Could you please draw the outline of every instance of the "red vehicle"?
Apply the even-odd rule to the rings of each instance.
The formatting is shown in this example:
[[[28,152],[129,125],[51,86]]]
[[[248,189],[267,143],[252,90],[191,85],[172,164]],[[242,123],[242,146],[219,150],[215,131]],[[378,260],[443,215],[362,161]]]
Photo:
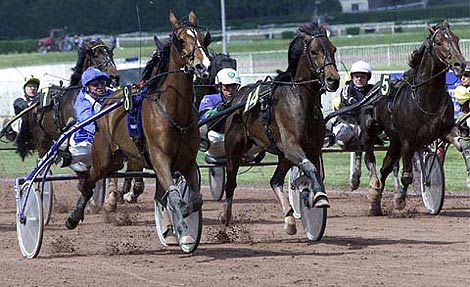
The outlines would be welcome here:
[[[68,51],[72,50],[73,46],[72,42],[66,35],[65,29],[52,29],[50,32],[50,36],[43,38],[38,41],[38,53],[46,53],[49,51]]]

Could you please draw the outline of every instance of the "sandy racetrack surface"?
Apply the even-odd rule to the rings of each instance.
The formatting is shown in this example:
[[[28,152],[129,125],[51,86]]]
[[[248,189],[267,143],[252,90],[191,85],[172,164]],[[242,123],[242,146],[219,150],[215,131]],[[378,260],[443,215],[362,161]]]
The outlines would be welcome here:
[[[217,235],[220,229],[217,218],[222,203],[211,201],[207,186],[202,189],[206,200],[203,209],[204,224],[202,241],[197,251],[191,255],[184,254],[176,247],[162,247],[156,237],[153,204],[154,187],[149,183],[138,203],[119,205],[117,213],[105,218],[104,213],[88,214],[76,230],[70,231],[65,228],[64,221],[78,197],[74,182],[54,183],[55,195],[54,209],[50,224],[45,227],[43,245],[38,258],[31,260],[24,259],[18,247],[15,217],[15,201],[11,179],[1,179],[0,187],[0,286],[265,286],[470,286],[470,196],[466,193],[447,194],[442,213],[437,216],[427,215],[419,197],[409,197],[406,210],[402,212],[392,211],[390,193],[384,199],[386,216],[370,218],[367,214],[368,206],[364,192],[329,191],[332,207],[328,212],[328,221],[324,237],[319,243],[308,244],[299,221],[297,235],[291,236],[284,233],[282,213],[268,188],[238,188],[234,206],[235,222],[228,231],[229,241],[221,242]]]

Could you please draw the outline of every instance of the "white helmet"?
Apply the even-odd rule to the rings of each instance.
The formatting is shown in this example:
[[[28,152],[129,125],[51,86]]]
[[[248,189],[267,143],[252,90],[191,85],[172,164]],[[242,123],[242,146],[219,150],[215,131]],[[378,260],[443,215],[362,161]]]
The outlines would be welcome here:
[[[225,85],[236,84],[240,85],[241,83],[241,79],[239,73],[235,70],[231,68],[224,68],[219,71],[216,75],[215,80],[215,84],[218,85],[219,83]]]
[[[351,75],[354,73],[367,73],[369,76],[370,79],[371,75],[371,68],[370,64],[364,61],[360,60],[352,64],[350,72],[350,76]]]

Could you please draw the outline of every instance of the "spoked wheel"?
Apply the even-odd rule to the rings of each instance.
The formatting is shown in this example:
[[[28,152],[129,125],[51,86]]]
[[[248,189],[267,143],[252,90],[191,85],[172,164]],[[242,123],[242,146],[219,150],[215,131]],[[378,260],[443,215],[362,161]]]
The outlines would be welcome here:
[[[298,167],[297,166],[293,166],[289,171],[289,177],[288,192],[289,200],[290,204],[293,209],[293,215],[296,219],[300,219],[301,218],[300,205],[300,192],[296,187],[294,182],[300,175],[300,171]]]
[[[308,239],[311,241],[319,241],[322,237],[326,228],[327,214],[327,208],[319,208],[313,207],[314,203],[314,194],[310,187],[310,180],[304,176],[298,167],[292,167],[289,173],[289,199],[294,211],[294,215],[297,219],[295,209],[298,208],[300,216],[304,230]]]
[[[422,166],[421,175],[421,194],[424,205],[426,208],[428,213],[432,215],[436,215],[440,213],[444,202],[445,192],[445,181],[442,166],[435,152],[427,151],[422,154],[421,160],[423,161],[421,165]]]
[[[35,258],[38,254],[41,248],[43,231],[43,208],[41,196],[35,188],[33,182],[27,181],[22,186],[17,197],[18,204],[17,205],[17,232],[20,249],[23,255],[28,258]],[[19,216],[21,212],[24,214],[21,218]]]
[[[217,166],[215,167],[210,167],[209,170],[209,180],[210,190],[212,195],[212,199],[216,201],[221,201],[224,193],[226,179],[225,178],[225,166]]]
[[[175,232],[179,242],[184,236],[189,236],[193,238],[194,242],[187,244],[180,242],[179,245],[181,250],[186,253],[191,253],[196,250],[200,242],[202,230],[202,210],[192,213],[185,218],[184,221],[187,227],[183,234],[179,234],[176,232],[176,228],[173,228],[175,219],[174,221],[173,213],[161,204],[159,201],[155,200],[155,217],[157,233],[160,241],[164,246],[168,246],[167,237],[167,232]],[[189,205],[192,192],[186,182],[185,178],[181,175],[173,180],[174,181],[182,197],[183,201]],[[198,186],[200,189],[200,179],[199,168],[198,171]]]
[[[38,189],[42,197],[43,215],[44,225],[48,225],[49,222],[51,217],[53,200],[53,185],[51,181],[46,181],[48,182],[39,182],[38,185]],[[48,175],[52,175],[52,170],[48,170]]]

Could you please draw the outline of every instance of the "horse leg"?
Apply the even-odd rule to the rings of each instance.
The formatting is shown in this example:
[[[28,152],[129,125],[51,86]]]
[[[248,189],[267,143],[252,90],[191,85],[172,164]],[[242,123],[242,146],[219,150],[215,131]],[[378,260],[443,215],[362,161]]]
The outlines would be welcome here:
[[[184,173],[185,178],[188,185],[191,191],[191,196],[186,209],[183,213],[185,217],[189,215],[194,212],[200,211],[202,209],[203,201],[202,195],[200,191],[199,176],[197,163],[195,161],[189,165],[188,171]]]
[[[116,210],[117,202],[117,198],[118,190],[117,192],[118,183],[118,179],[116,178],[111,178],[109,179],[108,190],[108,194],[106,199],[105,200],[103,207],[106,212],[113,212]]]
[[[447,142],[452,143],[461,154],[464,159],[466,167],[467,174],[467,178],[470,174],[470,146],[467,141],[460,136],[460,133],[457,127],[454,127],[451,131],[444,139]]]
[[[84,219],[84,212],[87,202],[92,198],[93,194],[93,190],[97,181],[101,178],[103,178],[105,174],[104,172],[99,172],[92,168],[89,171],[81,173],[76,172],[79,178],[78,188],[81,194],[74,208],[71,212],[67,219],[65,224],[68,229],[75,229],[79,222]]]
[[[367,198],[370,204],[369,214],[376,216],[382,215],[381,205],[382,191],[380,184],[380,180],[378,178],[376,170],[376,159],[372,147],[365,149],[365,163],[367,168],[369,172],[369,187],[368,191]]]
[[[399,172],[399,160],[397,160],[393,166],[393,181],[394,191],[397,192],[398,192],[399,188],[400,188],[398,176]]]
[[[292,163],[296,163],[309,179],[310,181],[310,187],[314,194],[314,206],[319,208],[326,207],[330,207],[327,195],[325,191],[323,183],[319,173],[316,167],[307,157],[304,152],[298,144],[291,142],[286,144],[283,142],[283,146],[287,147],[284,152],[286,158],[292,162]]]
[[[407,149],[403,151],[403,170],[401,180],[403,186],[401,190],[399,192],[395,194],[394,201],[394,205],[396,209],[401,210],[405,208],[406,204],[406,195],[408,186],[412,183],[413,177],[412,169],[413,169],[412,163],[413,153],[415,152],[411,152]]]
[[[355,155],[355,163],[353,175],[352,175],[350,184],[351,186],[351,190],[353,191],[357,189],[359,187],[361,174],[361,166],[362,156],[362,152],[356,152]]]
[[[163,195],[156,192],[155,198],[167,207],[173,213],[175,221],[174,222],[176,230],[178,234],[184,234],[187,227],[183,219],[184,219],[183,211],[186,207],[178,188],[174,184],[170,167],[171,160],[163,155],[154,150],[150,146],[149,151],[150,159],[155,173],[164,193]],[[191,238],[190,236],[183,236],[180,241],[181,244],[189,244],[194,243],[195,238]]]
[[[285,176],[289,169],[293,164],[283,157],[279,157],[279,162],[273,175],[270,181],[270,184],[275,197],[281,206],[284,216],[284,223],[285,221],[284,229],[288,235],[295,235],[297,231],[296,226],[295,219],[293,215],[293,210],[285,196],[283,192],[283,188]]]
[[[134,184],[132,192],[128,191],[130,190],[130,183],[132,179],[133,178],[129,178],[129,182],[127,184],[126,189],[125,191],[123,187],[122,193],[123,194],[123,200],[124,200],[129,203],[133,203],[137,202],[137,198],[143,193],[145,186],[144,180],[140,177],[136,177],[135,179],[134,177]],[[129,161],[127,165],[127,171],[142,171],[142,165],[138,162]]]

